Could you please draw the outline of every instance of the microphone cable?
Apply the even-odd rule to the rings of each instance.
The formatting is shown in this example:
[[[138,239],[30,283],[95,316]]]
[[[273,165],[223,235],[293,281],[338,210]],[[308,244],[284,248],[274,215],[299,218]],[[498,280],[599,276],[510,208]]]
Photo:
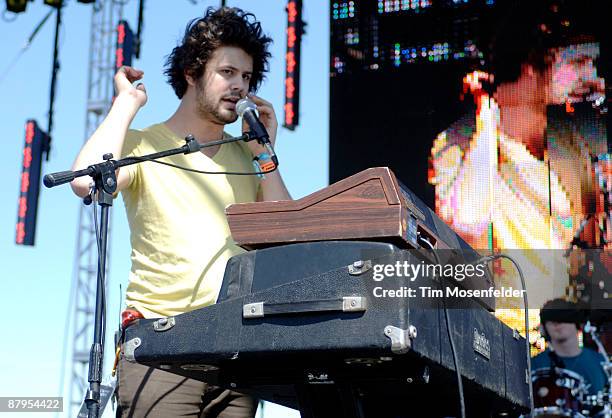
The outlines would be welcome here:
[[[141,162],[153,162],[159,164],[164,165],[183,170],[200,174],[209,174],[240,175],[247,176],[252,175],[257,176],[263,173],[264,174],[271,173],[278,170],[278,165],[275,164],[273,169],[267,170],[260,173],[256,172],[239,172],[225,171],[215,172],[198,170],[185,167],[175,164],[154,159],[145,157],[133,156],[124,158],[124,160],[131,160]]]

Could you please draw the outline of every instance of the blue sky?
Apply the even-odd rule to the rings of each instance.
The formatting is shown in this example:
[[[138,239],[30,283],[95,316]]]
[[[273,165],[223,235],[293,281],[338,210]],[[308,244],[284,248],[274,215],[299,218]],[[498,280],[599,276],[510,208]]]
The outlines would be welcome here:
[[[0,130],[4,147],[0,155],[0,257],[5,276],[0,282],[0,315],[4,319],[0,357],[0,396],[57,396],[64,343],[64,325],[68,307],[75,255],[79,201],[66,186],[40,190],[36,247],[22,247],[14,244],[20,170],[26,120],[33,117],[46,130],[55,17],[49,20],[28,49],[0,82]],[[308,24],[302,46],[301,123],[295,133],[279,127],[276,148],[285,182],[295,199],[327,186],[329,90],[328,66],[329,46],[329,16],[327,2],[319,0],[304,0],[304,19]],[[51,160],[43,164],[43,173],[69,169],[84,139],[88,53],[90,36],[91,5],[81,4],[73,0],[64,8],[60,56],[61,67],[57,88]],[[165,119],[174,111],[178,101],[162,76],[164,58],[178,42],[188,20],[201,15],[206,7],[219,5],[220,1],[158,0],[146,3],[141,59],[133,65],[143,70],[149,99],[131,126],[141,128]],[[226,4],[252,11],[262,23],[264,29],[274,40],[270,73],[258,94],[274,104],[278,118],[282,119],[286,14],[286,0],[228,0]],[[121,199],[116,199],[112,229],[108,304],[109,330],[107,337],[111,341],[120,308],[119,284],[125,287],[129,264],[129,232]],[[4,73],[34,28],[49,10],[42,0],[36,0],[12,22],[0,21],[0,74]],[[128,0],[123,14],[135,31],[137,22],[137,0]],[[235,124],[227,130],[237,135],[240,126]],[[105,377],[111,371],[106,366]]]

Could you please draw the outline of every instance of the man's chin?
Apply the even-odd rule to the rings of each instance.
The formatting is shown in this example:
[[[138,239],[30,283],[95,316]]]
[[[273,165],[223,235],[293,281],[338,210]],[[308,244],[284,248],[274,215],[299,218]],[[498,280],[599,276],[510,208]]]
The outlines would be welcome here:
[[[219,112],[218,112],[217,116],[219,120],[226,124],[230,124],[234,122],[238,119],[238,116],[236,112],[224,109]]]
[[[229,116],[227,120],[229,121],[226,123],[233,123],[237,121],[238,119],[238,115],[234,113],[233,115]]]
[[[220,112],[215,112],[210,114],[209,118],[216,123],[225,125],[230,124],[234,122],[238,119],[238,115],[237,114],[233,112],[228,112],[222,111]]]

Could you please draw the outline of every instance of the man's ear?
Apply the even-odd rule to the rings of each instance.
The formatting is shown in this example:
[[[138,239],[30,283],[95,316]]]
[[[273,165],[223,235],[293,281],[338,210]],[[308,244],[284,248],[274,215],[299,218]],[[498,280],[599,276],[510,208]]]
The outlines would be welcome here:
[[[196,84],[196,82],[194,78],[189,74],[185,71],[184,74],[185,79],[190,86],[195,86]]]

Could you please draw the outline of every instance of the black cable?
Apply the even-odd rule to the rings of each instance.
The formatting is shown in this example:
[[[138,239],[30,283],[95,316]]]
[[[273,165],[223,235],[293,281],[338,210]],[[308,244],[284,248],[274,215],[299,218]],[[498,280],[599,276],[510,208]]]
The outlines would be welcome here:
[[[4,80],[7,75],[10,74],[13,67],[29,47],[36,36],[49,18],[53,12],[53,10],[50,10],[41,21],[35,28],[31,35],[30,35],[13,60],[0,75],[0,83]]]
[[[137,31],[134,48],[134,54],[137,59],[139,59],[141,50],[142,42],[142,36],[144,16],[144,4],[145,0],[139,0],[138,13],[138,24]]]
[[[178,165],[149,158],[136,156],[128,157],[123,160],[132,160],[142,162],[148,161],[172,167],[191,172],[202,174],[213,174],[236,175],[256,175],[272,173],[278,169],[278,166],[274,165],[274,169],[260,173],[256,172],[215,172],[203,171],[180,166]]]
[[[62,25],[61,21],[63,4],[61,4],[57,7],[56,14],[56,20],[53,55],[51,83],[50,89],[48,119],[48,125],[47,134],[49,138],[43,150],[46,154],[46,160],[49,161],[50,148],[52,139],[52,135],[54,116],[54,109],[57,80],[57,76],[60,68],[59,57],[59,42],[60,30]]]
[[[462,418],[466,418],[465,411],[465,405],[464,392],[461,373],[459,367],[459,362],[453,337],[451,332],[450,323],[447,306],[446,305],[446,296],[443,284],[444,277],[440,275],[440,287],[443,293],[442,298],[443,308],[447,332],[454,364],[458,386],[458,390],[461,415]],[[417,236],[419,242],[424,243],[431,249],[438,265],[441,265],[439,256],[436,252],[434,247],[428,239],[423,237],[420,233]],[[434,270],[434,280],[435,278],[435,268]]]
[[[480,264],[484,262],[489,262],[501,258],[505,258],[512,262],[519,274],[523,292],[523,299],[525,316],[524,320],[525,326],[525,339],[527,362],[529,391],[530,411],[534,410],[533,390],[531,370],[531,359],[530,352],[529,331],[528,303],[525,279],[522,270],[516,261],[511,257],[505,254],[499,253],[488,256],[486,256],[477,261],[475,264]]]
[[[102,310],[101,338],[101,345],[103,348],[105,343],[106,319],[106,301],[105,297],[106,277],[106,271],[102,272],[104,279],[101,290]],[[102,271],[101,270],[100,262],[102,258],[100,242],[100,237],[97,218],[97,212],[96,208],[97,204],[95,198],[92,204],[95,234],[96,236],[96,246],[98,254],[98,271]]]

